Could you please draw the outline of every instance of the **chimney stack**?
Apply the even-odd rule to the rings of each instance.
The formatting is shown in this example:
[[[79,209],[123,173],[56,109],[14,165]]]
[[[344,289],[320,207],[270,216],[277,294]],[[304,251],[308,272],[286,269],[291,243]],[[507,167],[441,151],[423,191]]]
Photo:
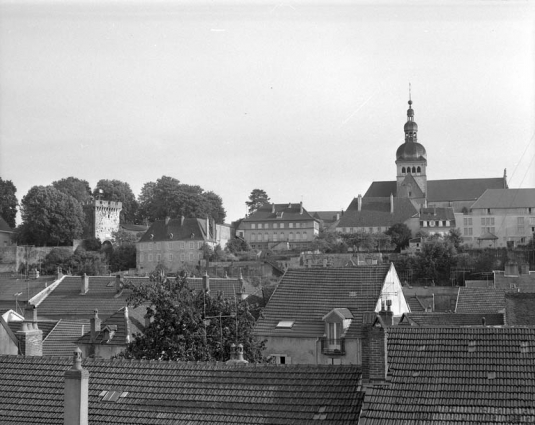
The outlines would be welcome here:
[[[276,211],[275,207],[275,203],[272,203],[272,208],[271,213],[273,213],[273,215]]]
[[[244,345],[240,344],[237,346],[233,343],[230,348],[230,358],[231,359],[226,362],[227,365],[234,364],[232,365],[242,364],[246,364],[249,362],[244,359],[243,354],[243,346]]]
[[[300,205],[300,214],[303,214],[303,203],[301,200]]]
[[[385,311],[385,304],[386,303],[382,302],[382,308],[379,314],[381,318],[386,326],[392,326],[393,324],[393,312],[391,308],[392,301],[388,299],[386,302],[387,309]]]
[[[210,279],[207,272],[204,273],[206,274],[202,277],[203,283],[203,288],[206,293],[209,293],[210,291]]]
[[[79,294],[83,295],[87,293],[89,289],[89,278],[85,272],[82,277],[81,275],[81,293]]]
[[[361,194],[359,194],[357,200],[358,198],[358,211],[360,212],[362,209],[362,198]]]
[[[364,384],[374,384],[385,383],[387,380],[388,365],[387,350],[387,334],[382,322],[381,318],[374,314],[365,314],[363,318],[367,322],[363,323],[362,358],[362,379]],[[373,322],[369,322],[370,318]]]
[[[27,321],[33,322],[37,322],[37,308],[33,305],[29,303],[28,303],[24,311],[24,319]]]
[[[240,275],[238,279],[239,287],[240,285],[239,292],[236,294],[239,295],[240,299],[243,300],[247,298],[247,294],[246,294],[243,276],[241,270],[240,268]]]
[[[19,345],[20,349],[20,354],[26,356],[42,356],[42,348],[43,342],[42,331],[38,327],[37,321],[26,321],[22,323],[22,329],[16,332],[16,336],[20,343]]]
[[[90,343],[96,342],[95,341],[101,330],[101,320],[98,316],[98,311],[96,308],[94,311],[94,316],[90,321]]]
[[[392,193],[391,192],[390,199],[390,213],[393,214],[394,212],[394,198]]]
[[[184,224],[184,222],[185,218],[182,214],[180,218],[180,222],[181,228]]]
[[[66,371],[64,375],[65,380],[64,397],[64,425],[88,425],[88,392],[89,372],[81,367],[82,354],[81,350],[77,347],[74,352],[73,359],[73,364],[72,368]]]

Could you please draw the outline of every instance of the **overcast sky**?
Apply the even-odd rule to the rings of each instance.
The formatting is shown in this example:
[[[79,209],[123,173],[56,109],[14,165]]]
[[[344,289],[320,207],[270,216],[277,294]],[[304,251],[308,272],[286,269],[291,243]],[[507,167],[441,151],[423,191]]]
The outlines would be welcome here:
[[[302,202],[307,210],[344,210],[355,196],[365,193],[372,180],[395,180],[395,151],[403,141],[410,81],[419,141],[428,151],[428,179],[500,177],[506,167],[510,187],[535,187],[535,10],[533,2],[414,2],[249,1],[223,2],[71,0],[0,1],[0,176],[16,184],[19,201],[33,185],[46,185],[71,175],[88,181],[93,189],[99,179],[117,179],[128,182],[137,197],[143,184],[167,175],[221,195],[229,222],[243,216],[248,195],[255,188],[264,189],[275,203]]]

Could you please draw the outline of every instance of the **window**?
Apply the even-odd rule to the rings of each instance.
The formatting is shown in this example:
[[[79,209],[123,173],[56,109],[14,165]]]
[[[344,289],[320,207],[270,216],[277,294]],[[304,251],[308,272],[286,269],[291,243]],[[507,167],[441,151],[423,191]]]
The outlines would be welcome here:
[[[189,245],[189,249],[194,249],[194,242],[190,242]]]
[[[472,218],[465,218],[467,217],[463,218],[463,222],[464,226],[472,226]]]
[[[402,167],[402,174],[405,174],[406,170],[405,167]]]
[[[291,357],[290,357],[286,355],[276,354],[272,354],[271,356],[276,364],[291,364]]]
[[[258,229],[262,229],[262,223],[259,223],[258,225]]]
[[[280,229],[284,229],[284,223],[280,223],[279,226]]]
[[[422,227],[427,227],[428,226],[428,222],[427,221],[423,221],[422,223]]]
[[[184,262],[186,257],[185,254],[186,253],[181,253],[180,255],[180,259],[183,263]]]
[[[268,233],[264,233],[264,241],[268,241],[269,239]]]
[[[448,228],[451,224],[449,220],[446,220],[445,223],[445,224]]]
[[[149,254],[148,257],[148,262],[152,262],[153,260],[153,254]]]
[[[417,173],[421,173],[421,168],[419,165],[417,168]]]
[[[294,320],[281,320],[283,321],[279,321],[276,327],[277,328],[291,329],[293,326],[295,322]]]
[[[144,254],[142,253],[140,253],[139,257],[139,261],[142,262],[144,261]]]
[[[273,235],[273,241],[278,241],[278,236],[276,232],[274,232]]]
[[[148,249],[151,250],[153,249],[153,243],[148,243]]]
[[[264,229],[269,229],[269,223],[265,223],[264,225]]]
[[[256,229],[256,224],[254,223],[251,224],[251,229]]]
[[[487,210],[487,214],[491,215],[489,214],[491,214],[491,210],[489,207]]]
[[[293,223],[289,223],[289,228],[293,228]]]
[[[157,262],[159,263],[161,260],[161,254],[157,254]]]
[[[289,240],[292,241],[294,238],[293,232],[290,232],[289,236]]]
[[[300,240],[301,237],[300,232],[296,232],[296,240]]]
[[[280,239],[281,241],[285,240],[285,236],[284,232],[281,232],[280,235]]]
[[[202,249],[201,248],[203,244],[202,240],[201,242],[200,240],[198,243],[198,249]]]
[[[252,242],[256,241],[256,235],[257,234],[253,233],[251,235],[251,241],[254,241]]]
[[[194,259],[194,254],[195,253],[191,252],[189,254],[189,261],[193,261]]]
[[[302,236],[303,240],[307,240],[308,236],[307,238],[307,233],[308,232],[304,231]]]
[[[170,253],[168,255],[168,259],[171,263],[173,260],[173,255],[174,254]]]
[[[161,244],[162,243],[158,242],[156,244],[156,249],[159,250],[161,249]]]
[[[277,223],[273,223],[273,229],[277,229],[278,225]]]

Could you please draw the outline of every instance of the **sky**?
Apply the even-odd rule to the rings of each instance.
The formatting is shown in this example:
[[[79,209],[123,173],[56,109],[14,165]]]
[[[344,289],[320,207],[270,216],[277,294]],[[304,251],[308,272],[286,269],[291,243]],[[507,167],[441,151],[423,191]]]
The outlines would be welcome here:
[[[15,183],[19,202],[33,185],[46,185],[70,175],[88,181],[93,189],[100,178],[128,181],[136,197],[144,184],[166,175],[221,195],[229,222],[245,216],[247,198],[254,188],[264,189],[275,203],[301,202],[308,211],[333,211],[347,208],[354,197],[364,194],[372,181],[396,180],[395,151],[403,141],[410,82],[419,142],[427,149],[427,179],[501,177],[506,169],[510,188],[535,187],[535,4],[529,1],[270,1],[0,0],[0,176]]]

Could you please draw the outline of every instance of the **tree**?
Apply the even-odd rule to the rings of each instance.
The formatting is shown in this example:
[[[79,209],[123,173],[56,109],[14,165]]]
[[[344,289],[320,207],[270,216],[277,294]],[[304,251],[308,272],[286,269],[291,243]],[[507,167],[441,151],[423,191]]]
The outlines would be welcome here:
[[[463,242],[462,234],[461,233],[460,229],[456,228],[454,228],[449,231],[445,238],[445,240],[449,241],[455,248],[458,252],[461,250],[461,246]]]
[[[250,313],[248,305],[245,301],[225,300],[221,296],[190,289],[186,277],[180,276],[172,280],[161,274],[152,274],[149,283],[143,286],[126,282],[125,286],[133,291],[127,302],[134,307],[148,304],[146,317],[150,320],[149,326],[145,328],[144,334],[137,334],[135,340],[128,345],[122,356],[126,358],[185,361],[224,361],[230,358],[230,343],[243,343],[245,358],[250,362],[257,363],[263,361],[262,353],[264,342],[259,341],[253,336],[254,318]]]
[[[13,230],[16,226],[16,218],[17,212],[18,200],[15,194],[17,190],[11,180],[3,180],[0,176],[0,215]]]
[[[112,235],[112,244],[115,246],[135,246],[136,241],[137,243],[138,238],[130,232],[129,232],[121,228],[116,231],[112,232],[111,237]]]
[[[396,251],[399,252],[405,248],[409,245],[409,241],[412,236],[411,231],[406,224],[402,223],[396,223],[389,228],[385,233],[387,235],[391,237],[392,243],[396,245]]]
[[[71,245],[73,240],[81,237],[85,221],[85,217],[80,203],[70,196],[63,193],[51,186],[33,186],[21,201],[21,214],[23,222],[18,231],[17,242],[23,244],[45,245],[49,244],[58,245]]]
[[[155,182],[149,182],[144,185],[139,196],[139,218],[143,221],[148,221],[163,220],[168,216],[171,218],[186,217],[211,218],[220,224],[223,223],[226,217],[226,213],[223,207],[221,198],[213,192],[206,192],[199,186],[195,185],[181,184],[180,181],[172,177],[163,176]]]
[[[111,254],[110,263],[110,271],[114,272],[132,269],[136,268],[136,249],[135,245],[131,244],[124,244],[126,245],[121,245],[114,248]]]
[[[237,237],[236,238],[230,239],[227,243],[225,249],[229,252],[233,254],[235,254],[241,252],[247,252],[251,250],[251,248],[248,243],[244,239]]]
[[[353,247],[353,249],[356,253],[362,249],[368,252],[373,251],[377,245],[377,239],[375,234],[360,231],[355,233],[346,233],[340,235],[347,245]]]
[[[450,275],[450,269],[455,266],[457,253],[453,244],[448,241],[433,239],[427,241],[422,247],[421,252],[417,253],[416,262],[417,273],[419,277],[436,282],[448,282]]]
[[[214,249],[209,245],[205,242],[204,242],[201,247],[200,249],[203,255],[202,256],[203,259],[207,261],[209,261],[213,260],[214,254]]]
[[[249,201],[246,201],[246,206],[247,204],[249,214],[254,213],[260,207],[264,205],[269,203],[270,199],[265,191],[261,189],[254,189],[249,196]]]
[[[91,194],[91,189],[88,182],[86,180],[82,180],[75,177],[69,177],[53,182],[52,185],[53,187],[62,192],[73,197],[82,204],[86,203],[92,199]]]
[[[133,223],[136,217],[137,207],[137,202],[129,184],[118,180],[109,180],[104,179],[99,180],[93,193],[95,198],[99,197],[104,200],[120,202],[122,203],[121,222],[128,223]]]

